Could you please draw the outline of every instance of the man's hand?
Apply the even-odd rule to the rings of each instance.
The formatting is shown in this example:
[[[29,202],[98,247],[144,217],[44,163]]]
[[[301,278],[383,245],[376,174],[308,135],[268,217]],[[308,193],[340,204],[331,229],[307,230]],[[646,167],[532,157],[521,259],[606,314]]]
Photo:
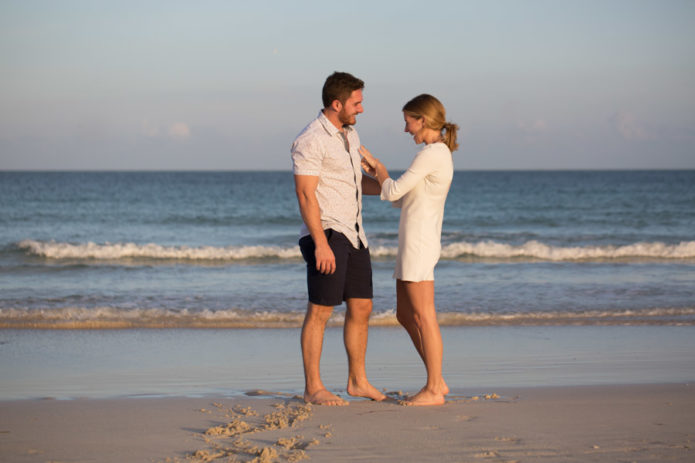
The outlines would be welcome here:
[[[316,263],[316,268],[320,273],[325,274],[333,274],[336,269],[335,257],[333,252],[329,245],[327,243],[320,245],[316,245],[315,253]]]

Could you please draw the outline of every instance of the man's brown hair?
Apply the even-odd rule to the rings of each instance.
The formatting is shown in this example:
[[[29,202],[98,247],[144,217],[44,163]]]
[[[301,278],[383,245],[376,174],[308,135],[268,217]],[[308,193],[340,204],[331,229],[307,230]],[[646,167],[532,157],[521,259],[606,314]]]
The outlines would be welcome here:
[[[322,97],[324,108],[328,108],[332,103],[333,101],[337,100],[344,104],[347,99],[349,98],[353,91],[363,89],[364,87],[364,82],[348,73],[342,72],[335,72],[327,78],[322,89]]]

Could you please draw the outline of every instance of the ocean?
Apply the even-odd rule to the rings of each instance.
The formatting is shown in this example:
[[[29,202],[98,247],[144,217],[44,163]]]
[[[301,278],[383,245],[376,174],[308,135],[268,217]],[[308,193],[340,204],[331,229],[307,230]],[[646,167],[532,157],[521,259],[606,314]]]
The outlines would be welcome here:
[[[122,327],[299,327],[306,305],[305,266],[297,245],[300,221],[291,172],[54,172],[46,173],[0,172],[0,326],[5,328]],[[436,270],[436,301],[442,325],[557,324],[695,324],[695,171],[565,172],[458,172],[454,179],[445,210],[442,257]],[[391,275],[397,250],[398,210],[374,197],[364,197],[364,223],[373,257],[375,291],[374,324],[395,325],[395,285]]]
[[[215,336],[270,336],[282,327],[294,334],[301,323],[306,305],[305,266],[297,245],[300,221],[291,171],[236,172],[0,172],[0,366],[15,365],[7,339],[31,339],[60,337],[59,331],[78,329],[100,334],[96,339],[107,339],[116,328],[120,336],[133,337],[138,330],[154,328],[178,334],[204,328]],[[641,327],[655,334],[660,328],[681,327],[691,334],[695,325],[695,171],[457,171],[447,200],[442,235],[442,256],[435,271],[436,303],[441,325],[450,330],[479,327],[541,328],[553,338],[572,327]],[[372,255],[375,293],[372,326],[396,328],[394,267],[399,211],[376,197],[364,197],[364,223]],[[335,309],[330,325],[339,328],[345,309]]]

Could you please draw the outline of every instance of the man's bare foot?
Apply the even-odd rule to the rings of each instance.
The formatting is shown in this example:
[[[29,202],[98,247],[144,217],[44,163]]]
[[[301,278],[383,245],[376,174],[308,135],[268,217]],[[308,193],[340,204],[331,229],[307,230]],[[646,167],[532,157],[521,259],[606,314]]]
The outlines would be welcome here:
[[[343,399],[325,389],[322,389],[312,394],[304,393],[304,402],[317,405],[334,406],[345,406],[350,404]]]
[[[381,392],[377,388],[373,386],[368,382],[365,381],[365,385],[360,385],[354,384],[350,381],[348,381],[347,391],[349,395],[356,397],[362,397],[370,399],[376,401],[382,401],[388,397]]]
[[[402,404],[408,406],[424,406],[441,405],[445,403],[445,399],[444,394],[432,392],[424,388],[421,391],[407,400],[403,401]]]

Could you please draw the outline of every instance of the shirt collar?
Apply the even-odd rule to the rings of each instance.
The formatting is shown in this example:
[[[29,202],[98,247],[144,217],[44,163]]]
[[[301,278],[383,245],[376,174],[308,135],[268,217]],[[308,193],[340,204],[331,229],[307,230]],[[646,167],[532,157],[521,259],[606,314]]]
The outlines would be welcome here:
[[[340,132],[338,128],[326,117],[321,109],[318,116],[319,121],[327,132],[332,136],[333,136]],[[346,135],[353,130],[352,126],[343,126]]]

